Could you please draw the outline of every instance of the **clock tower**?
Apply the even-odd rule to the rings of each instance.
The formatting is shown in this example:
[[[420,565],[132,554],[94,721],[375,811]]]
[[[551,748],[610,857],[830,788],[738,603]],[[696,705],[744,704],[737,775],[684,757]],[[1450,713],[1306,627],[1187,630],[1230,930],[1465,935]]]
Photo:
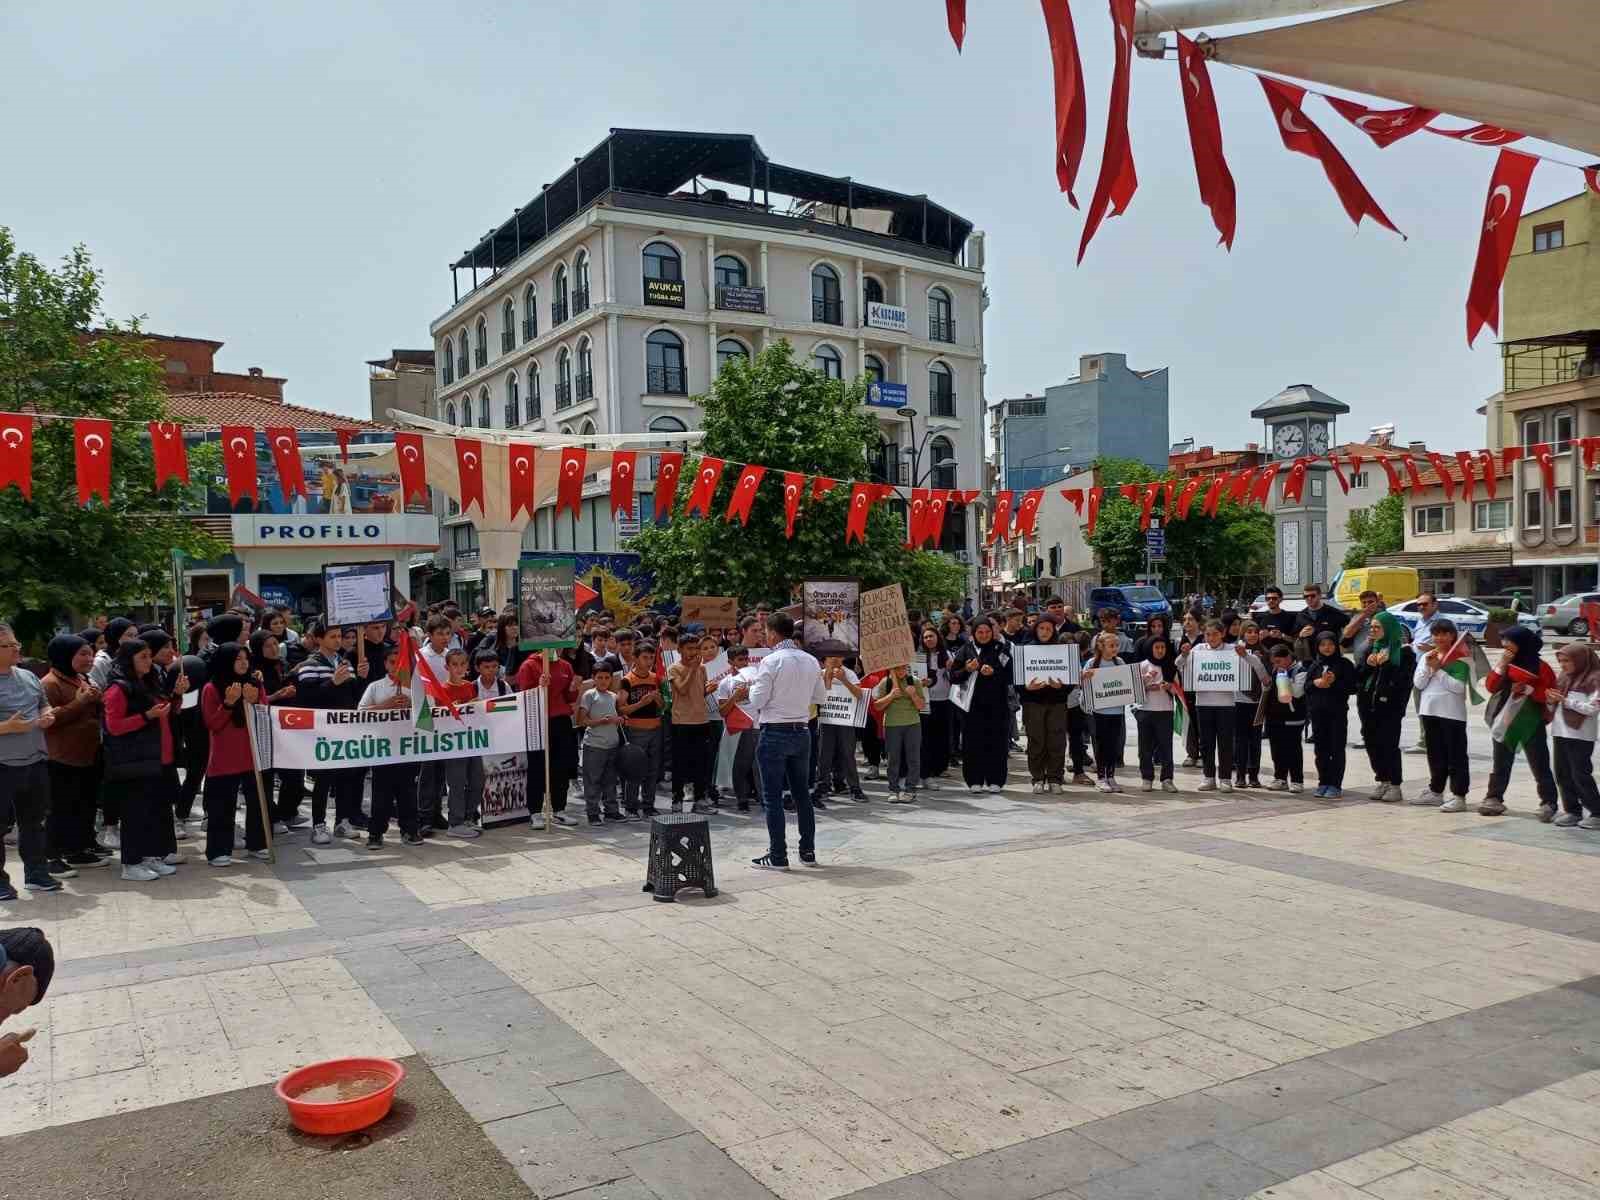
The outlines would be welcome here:
[[[1313,583],[1326,584],[1334,565],[1327,563],[1329,465],[1326,456],[1336,444],[1335,419],[1351,410],[1348,405],[1305,383],[1288,387],[1251,411],[1252,418],[1264,421],[1267,461],[1282,464],[1271,500],[1275,526],[1275,581],[1287,591]],[[1305,484],[1299,502],[1285,505],[1282,500],[1282,487],[1296,458],[1309,459]]]

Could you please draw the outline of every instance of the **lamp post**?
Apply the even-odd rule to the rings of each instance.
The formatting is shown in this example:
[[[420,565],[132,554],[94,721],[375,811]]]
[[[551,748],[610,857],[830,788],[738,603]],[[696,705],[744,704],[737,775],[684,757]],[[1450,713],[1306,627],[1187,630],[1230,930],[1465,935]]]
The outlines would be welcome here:
[[[911,479],[910,486],[915,487],[921,486],[920,460],[922,451],[934,433],[931,428],[926,428],[919,442],[916,433],[915,422],[919,414],[913,407],[908,405],[897,408],[897,413],[906,419],[910,427],[911,444],[908,449],[911,459]]]

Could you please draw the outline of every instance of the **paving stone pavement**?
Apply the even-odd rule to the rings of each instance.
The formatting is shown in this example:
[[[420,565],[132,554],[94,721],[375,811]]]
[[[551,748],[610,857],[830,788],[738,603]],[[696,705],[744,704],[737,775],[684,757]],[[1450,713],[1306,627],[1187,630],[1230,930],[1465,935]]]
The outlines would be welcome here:
[[[260,1084],[316,1057],[420,1054],[537,1196],[600,1200],[744,1199],[1013,1200],[1600,1198],[1600,895],[1584,885],[1600,836],[1537,824],[1526,785],[1514,783],[1511,816],[1493,819],[1359,801],[1366,765],[1353,750],[1349,799],[1335,804],[1277,793],[978,795],[947,787],[910,809],[839,804],[819,818],[820,870],[763,875],[745,865],[765,844],[758,815],[713,818],[720,896],[661,905],[640,892],[648,830],[627,824],[549,834],[511,827],[474,841],[374,852],[283,838],[278,862],[216,872],[195,864],[157,885],[130,885],[101,870],[7,907],[6,920],[45,926],[62,958],[50,999],[24,1019],[40,1028],[29,1066],[6,1083],[0,1135]]]

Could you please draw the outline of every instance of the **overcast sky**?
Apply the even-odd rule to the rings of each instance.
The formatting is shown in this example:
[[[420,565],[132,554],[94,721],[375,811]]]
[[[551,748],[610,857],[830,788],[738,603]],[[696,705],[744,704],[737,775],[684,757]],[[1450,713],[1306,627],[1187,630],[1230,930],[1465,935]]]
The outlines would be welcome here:
[[[1484,439],[1474,408],[1497,388],[1498,352],[1490,334],[1465,347],[1464,304],[1493,151],[1420,134],[1380,151],[1316,100],[1307,109],[1341,147],[1408,242],[1370,223],[1354,230],[1314,161],[1283,150],[1258,82],[1238,71],[1213,67],[1227,153],[1240,195],[1235,249],[1224,252],[1198,199],[1174,64],[1134,59],[1131,134],[1141,186],[1127,214],[1103,225],[1082,268],[1073,267],[1082,222],[1054,185],[1049,56],[1038,5],[1021,0],[975,2],[964,55],[954,53],[938,0],[810,0],[804,5],[598,0],[578,4],[166,3],[82,6],[19,0],[0,7],[0,97],[9,120],[0,213],[23,247],[52,260],[81,240],[105,272],[108,314],[142,314],[149,330],[221,339],[220,369],[286,375],[290,401],[349,414],[368,411],[365,359],[428,343],[427,324],[451,303],[447,263],[617,125],[752,133],[776,161],[935,197],[988,234],[987,400],[1039,391],[1074,373],[1079,354],[1122,350],[1134,367],[1171,366],[1171,435],[1233,446],[1259,436],[1248,410],[1290,383],[1310,382],[1352,406],[1340,435],[1355,438],[1382,420],[1442,448],[1477,447]],[[1103,1],[1075,2],[1090,108],[1089,146],[1078,197],[1092,196],[1105,118],[1111,32]],[[1534,178],[1529,208],[1577,191],[1578,175],[1544,166]]]

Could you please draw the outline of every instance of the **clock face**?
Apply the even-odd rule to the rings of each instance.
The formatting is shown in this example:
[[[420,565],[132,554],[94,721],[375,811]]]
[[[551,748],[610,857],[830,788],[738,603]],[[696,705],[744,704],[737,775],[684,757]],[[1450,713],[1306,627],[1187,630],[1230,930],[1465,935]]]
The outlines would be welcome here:
[[[1304,443],[1304,432],[1299,425],[1284,425],[1278,427],[1274,436],[1274,451],[1280,457],[1293,457],[1301,453]]]
[[[1320,456],[1328,452],[1329,446],[1329,427],[1326,423],[1315,422],[1309,425],[1308,447],[1311,454]]]

